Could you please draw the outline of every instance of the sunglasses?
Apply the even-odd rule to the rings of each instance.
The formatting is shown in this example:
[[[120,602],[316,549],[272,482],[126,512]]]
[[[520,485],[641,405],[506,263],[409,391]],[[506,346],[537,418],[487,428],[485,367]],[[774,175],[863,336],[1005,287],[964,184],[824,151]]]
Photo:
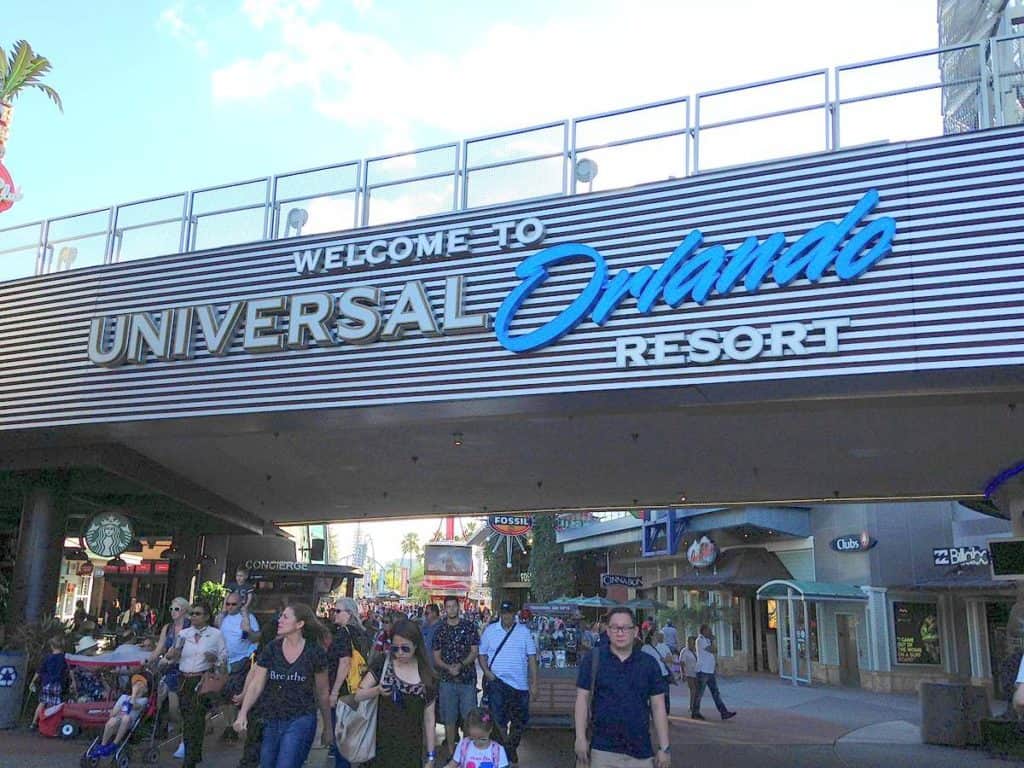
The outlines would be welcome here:
[[[179,606],[172,606],[170,610],[173,612],[176,611],[180,611],[183,609]]]
[[[190,611],[189,614],[191,616],[204,616],[206,615],[204,611],[200,610],[196,611]]]
[[[409,645],[394,645],[390,647],[393,654],[398,652],[407,653],[412,653],[414,650],[413,646]]]
[[[348,612],[348,609],[342,608],[336,608],[332,610],[335,612],[333,613],[337,613]]]
[[[233,606],[237,606],[240,604],[237,602],[226,602],[225,605],[226,606],[230,607]]]

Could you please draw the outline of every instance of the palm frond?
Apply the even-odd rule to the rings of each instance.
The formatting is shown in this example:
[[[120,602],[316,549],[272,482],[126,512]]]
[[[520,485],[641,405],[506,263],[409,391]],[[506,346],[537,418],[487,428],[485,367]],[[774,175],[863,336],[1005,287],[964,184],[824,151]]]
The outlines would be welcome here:
[[[63,108],[61,99],[58,93],[51,87],[44,84],[37,83],[32,86],[43,91],[56,105],[63,114]]]
[[[0,47],[0,87],[2,87],[2,83],[6,80],[8,69],[7,53],[5,51],[3,47]]]

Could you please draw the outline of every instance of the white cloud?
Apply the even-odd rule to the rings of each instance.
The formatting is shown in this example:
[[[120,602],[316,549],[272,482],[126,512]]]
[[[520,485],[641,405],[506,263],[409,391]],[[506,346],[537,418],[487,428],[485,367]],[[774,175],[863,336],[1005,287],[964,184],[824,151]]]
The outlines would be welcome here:
[[[159,17],[159,25],[165,29],[175,38],[192,46],[198,55],[205,57],[209,52],[209,44],[199,33],[196,26],[186,20],[185,0],[180,1],[162,11]]]
[[[875,0],[844,21],[844,36],[820,35],[821,27],[833,23],[825,5],[803,0],[782,0],[781,4],[741,3],[730,9],[699,3],[646,4],[610,12],[551,18],[535,22],[491,23],[460,47],[399,46],[390,35],[358,32],[335,20],[323,18],[317,0],[244,0],[242,7],[252,24],[278,35],[278,47],[258,58],[242,58],[213,73],[213,95],[221,103],[266,99],[281,91],[307,93],[312,107],[324,116],[379,137],[359,153],[364,156],[410,149],[424,130],[454,139],[607,110],[795,72],[931,46],[935,32],[919,19],[924,0],[892,7]],[[702,157],[715,166],[748,159],[741,154],[765,145],[760,157],[819,150],[825,121],[822,111],[819,130],[774,128],[766,123],[746,132],[735,130],[735,161],[724,128],[702,143]],[[638,170],[638,163],[652,165],[661,178],[670,173],[663,151],[649,146],[601,156],[597,189],[656,178]],[[743,115],[806,103],[811,92],[799,85],[741,93],[731,102]],[[560,151],[560,141],[528,134],[487,150],[490,160],[526,153]],[[666,130],[653,113],[634,116],[628,135]],[[872,13],[883,8],[902,36],[885,38],[871,22]],[[723,24],[734,25],[725,45],[719,33]],[[370,0],[353,0],[356,10],[370,10]],[[922,30],[912,40],[906,28]]]

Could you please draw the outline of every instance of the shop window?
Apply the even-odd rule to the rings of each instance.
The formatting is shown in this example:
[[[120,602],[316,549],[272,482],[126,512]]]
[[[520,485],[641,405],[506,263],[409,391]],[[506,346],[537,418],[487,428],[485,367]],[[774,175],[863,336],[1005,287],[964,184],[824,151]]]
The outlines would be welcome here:
[[[819,661],[819,644],[817,612],[815,603],[808,603],[807,607],[808,615],[808,640],[811,659],[816,662]]]
[[[937,604],[930,603],[893,602],[894,631],[896,646],[896,662],[902,664],[941,665],[940,643]]]
[[[767,626],[770,631],[778,631],[778,601],[774,600],[766,600],[767,620]]]

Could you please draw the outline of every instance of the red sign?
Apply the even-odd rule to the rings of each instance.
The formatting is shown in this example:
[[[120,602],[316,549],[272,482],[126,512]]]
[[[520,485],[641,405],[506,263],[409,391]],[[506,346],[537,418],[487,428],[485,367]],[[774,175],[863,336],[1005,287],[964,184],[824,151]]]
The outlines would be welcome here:
[[[158,561],[156,562],[148,561],[136,565],[114,566],[104,566],[104,573],[110,575],[118,574],[135,575],[161,575],[169,573],[169,563],[165,561]]]
[[[93,574],[94,567],[91,562],[83,562],[79,564],[78,571],[78,576],[85,576]]]
[[[12,207],[15,201],[20,200],[20,195],[16,190],[12,177],[4,165],[0,162],[0,213],[4,212]]]

